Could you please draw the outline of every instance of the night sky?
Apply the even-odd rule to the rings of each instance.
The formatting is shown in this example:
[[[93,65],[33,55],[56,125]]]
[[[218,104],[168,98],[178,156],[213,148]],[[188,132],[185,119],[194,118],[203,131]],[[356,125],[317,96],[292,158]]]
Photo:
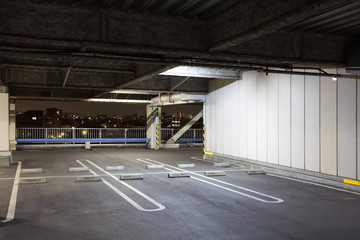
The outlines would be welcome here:
[[[123,116],[126,115],[130,115],[134,113],[141,115],[146,115],[146,104],[135,104],[113,103],[75,102],[67,102],[45,101],[34,101],[16,100],[16,109],[21,111],[34,110],[44,110],[47,108],[58,108],[65,112],[69,112],[76,113],[89,116],[106,115],[110,116],[117,115]],[[202,105],[176,105],[172,106],[163,106],[162,112],[169,114],[177,112],[182,112],[192,114],[196,114],[202,109]]]

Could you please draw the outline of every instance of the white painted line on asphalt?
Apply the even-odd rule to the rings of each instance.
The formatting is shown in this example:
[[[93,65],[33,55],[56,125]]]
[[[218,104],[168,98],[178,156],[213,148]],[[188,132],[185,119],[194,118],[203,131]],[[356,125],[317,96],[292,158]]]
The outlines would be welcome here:
[[[159,208],[151,209],[146,209],[141,206],[129,197],[114,186],[104,179],[102,177],[102,181],[110,188],[117,193],[132,205],[136,208],[141,211],[149,211],[147,212],[156,211],[160,211],[165,209],[165,206],[164,206],[142,192],[128,184],[123,181],[119,180],[116,176],[108,172],[100,167],[89,160],[85,160],[89,163],[98,169],[114,179],[118,182],[124,185],[152,203]],[[87,166],[80,161],[86,161],[84,160],[76,160],[80,165],[85,166]],[[89,169],[92,174],[97,175],[95,172],[90,169]]]
[[[200,179],[196,177],[191,176],[191,178],[200,181],[204,182],[209,184],[238,194],[241,195],[263,202],[268,203],[280,203],[284,202],[284,200],[273,196],[262,193],[243,187],[223,181],[217,179],[204,177],[203,175],[193,172],[182,169],[157,161],[145,158],[138,158],[137,160],[144,162],[151,162],[159,164],[163,164],[168,167],[193,174],[194,175],[214,181],[226,185],[236,188],[262,196],[270,199],[274,199],[274,201],[270,201],[253,196],[248,194],[230,189],[217,184],[215,184],[206,180]],[[165,167],[165,169],[173,172],[177,172],[173,170]]]
[[[21,173],[42,173],[43,171],[43,169],[41,168],[30,168],[26,169],[22,168],[21,171]]]
[[[4,223],[12,221],[14,219],[16,206],[18,189],[19,185],[20,174],[21,170],[22,162],[18,162],[18,164],[15,176],[13,187],[10,200],[7,214],[6,219],[2,221]]]
[[[164,174],[166,175],[170,172],[166,171],[160,171],[158,172],[141,172],[127,173],[130,174],[151,175],[159,175]],[[47,179],[56,178],[76,178],[80,175],[53,175],[49,176],[42,176]],[[222,171],[227,172],[244,172],[247,170],[237,169],[225,169]],[[14,177],[10,177],[6,178],[0,178],[0,181],[13,181],[14,179]],[[192,172],[197,173],[202,173],[205,171],[212,171],[210,170],[200,170],[196,171],[192,171]],[[124,173],[117,173],[112,175],[117,176],[119,176],[118,177]],[[106,174],[99,174],[97,175],[102,177],[105,176],[109,176]],[[33,177],[21,177],[21,179],[31,178]]]
[[[178,167],[181,168],[191,168],[195,167],[195,164],[178,164]]]
[[[339,188],[334,187],[321,184],[317,183],[315,183],[303,180],[291,178],[289,177],[277,175],[267,173],[269,174],[266,175],[271,176],[286,179],[290,180],[304,183],[313,185],[318,186],[335,190],[348,193],[354,194],[356,195],[360,195],[360,193],[352,191]]]
[[[108,171],[120,171],[124,170],[124,166],[107,166],[104,168]]]

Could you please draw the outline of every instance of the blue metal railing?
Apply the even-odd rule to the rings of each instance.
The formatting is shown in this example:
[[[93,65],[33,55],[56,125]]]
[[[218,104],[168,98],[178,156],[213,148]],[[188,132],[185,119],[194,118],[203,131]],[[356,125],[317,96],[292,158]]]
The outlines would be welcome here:
[[[146,137],[146,129],[140,128],[17,128],[16,137],[18,144],[27,143],[73,143],[96,142],[100,143],[104,142],[109,143],[111,142],[116,143],[123,143],[125,144],[129,142],[134,143],[142,143],[150,141],[150,139]],[[184,133],[178,141],[181,142],[202,142],[202,129],[190,129]],[[162,140],[165,141],[171,138],[179,129],[171,129],[163,128],[161,132]]]

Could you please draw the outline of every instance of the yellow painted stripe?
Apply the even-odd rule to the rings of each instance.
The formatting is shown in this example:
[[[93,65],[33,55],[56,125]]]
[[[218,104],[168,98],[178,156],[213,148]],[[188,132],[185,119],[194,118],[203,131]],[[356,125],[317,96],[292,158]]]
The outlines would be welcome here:
[[[360,181],[356,180],[348,179],[344,179],[343,182],[349,184],[360,186]]]
[[[204,153],[207,155],[213,155],[214,153],[213,152],[209,152],[205,150],[204,149]]]

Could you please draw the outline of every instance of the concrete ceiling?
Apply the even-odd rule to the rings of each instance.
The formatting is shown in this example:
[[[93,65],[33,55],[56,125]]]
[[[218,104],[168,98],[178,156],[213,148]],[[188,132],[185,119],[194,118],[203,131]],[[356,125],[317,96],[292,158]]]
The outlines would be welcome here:
[[[170,1],[158,0],[54,0],[50,1],[30,0],[0,0],[0,85],[6,85],[12,97],[23,99],[41,99],[54,100],[97,97],[106,98],[148,99],[161,92],[185,92],[206,93],[209,89],[209,81],[213,78],[158,75],[176,65],[209,67],[231,72],[248,70],[253,68],[261,70],[273,67],[287,69],[293,66],[327,66],[356,67],[360,66],[359,23],[360,1],[338,0],[236,0],[231,1],[209,0]],[[138,92],[108,93],[114,89],[137,90],[149,90],[143,94]]]

